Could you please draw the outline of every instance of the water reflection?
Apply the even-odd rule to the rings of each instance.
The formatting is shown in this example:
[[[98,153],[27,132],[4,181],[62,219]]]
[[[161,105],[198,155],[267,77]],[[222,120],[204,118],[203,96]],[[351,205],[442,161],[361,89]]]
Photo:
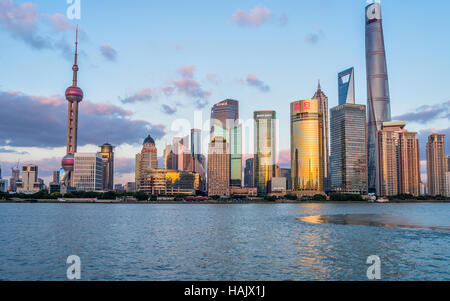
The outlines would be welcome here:
[[[419,229],[423,229],[440,230],[449,231],[450,227],[446,226],[436,226],[422,225],[409,220],[407,220],[401,217],[388,214],[339,214],[337,215],[327,215],[309,216],[297,218],[297,220],[314,224],[326,224],[349,225],[358,225],[375,227],[396,228]]]

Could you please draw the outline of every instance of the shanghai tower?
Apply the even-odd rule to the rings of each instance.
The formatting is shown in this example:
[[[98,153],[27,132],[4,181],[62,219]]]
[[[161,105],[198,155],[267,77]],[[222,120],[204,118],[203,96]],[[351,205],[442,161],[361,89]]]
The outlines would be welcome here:
[[[368,169],[369,191],[374,192],[378,191],[377,186],[378,159],[377,136],[378,132],[381,128],[383,122],[391,121],[390,99],[386,57],[380,3],[374,3],[366,6],[366,58],[367,78],[368,100]]]

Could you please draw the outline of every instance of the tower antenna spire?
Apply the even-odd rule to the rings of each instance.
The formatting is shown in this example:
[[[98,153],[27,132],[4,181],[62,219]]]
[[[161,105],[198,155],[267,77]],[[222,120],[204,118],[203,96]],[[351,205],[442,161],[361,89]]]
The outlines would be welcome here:
[[[77,86],[77,73],[79,69],[77,64],[78,60],[78,26],[77,24],[76,30],[76,34],[75,51],[75,56],[73,68],[72,67],[73,73],[73,86]]]

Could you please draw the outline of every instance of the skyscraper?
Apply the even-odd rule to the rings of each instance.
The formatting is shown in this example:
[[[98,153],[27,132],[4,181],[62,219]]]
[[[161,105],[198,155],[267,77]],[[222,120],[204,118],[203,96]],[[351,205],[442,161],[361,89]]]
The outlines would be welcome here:
[[[10,179],[10,187],[11,191],[15,192],[17,189],[17,185],[16,185],[20,178],[20,172],[18,164],[16,168],[11,168],[12,176]]]
[[[227,99],[213,106],[211,113],[211,138],[220,137],[226,138],[229,148],[227,152],[230,157],[230,177],[229,175],[230,182],[230,186],[240,187],[242,184],[242,143],[241,139],[242,135],[242,128],[239,122],[239,103],[237,100]]]
[[[53,174],[53,179],[52,183],[55,184],[59,184],[60,182],[60,171],[54,171]]]
[[[246,163],[244,171],[244,186],[247,187],[254,187],[254,158],[250,158],[246,160]]]
[[[242,187],[242,127],[239,123],[231,129],[230,142],[230,186],[237,187]]]
[[[20,193],[36,193],[40,191],[41,189],[41,184],[38,179],[38,167],[35,165],[30,164],[28,165],[23,165],[22,170],[22,181],[16,183],[17,187],[17,192]]]
[[[78,63],[78,54],[77,50],[78,42],[78,26],[76,31],[75,54],[75,58],[73,68],[73,84],[66,90],[65,95],[68,102],[68,116],[67,139],[67,154],[62,161],[62,166],[65,171],[64,178],[62,179],[63,183],[63,192],[67,191],[67,187],[73,186],[74,155],[77,151],[78,123],[78,111],[79,103],[83,100],[84,94],[82,90],[77,85],[77,74],[79,70]]]
[[[103,185],[103,174],[102,157],[97,153],[75,153],[74,158],[74,167],[73,184],[77,191],[85,191],[87,192],[102,191]]]
[[[163,169],[170,169],[168,168],[169,164],[169,157],[172,151],[172,147],[170,145],[166,145],[166,148],[164,149],[163,158]]]
[[[367,171],[366,116],[366,107],[363,105],[358,105],[351,103],[345,103],[331,109],[331,120],[330,124],[331,132],[331,190],[335,192],[344,193],[366,194],[368,192]]]
[[[113,191],[114,187],[114,146],[108,143],[103,144],[105,145],[100,146],[101,150],[98,154],[102,157],[103,182],[102,187],[103,191]]]
[[[377,160],[378,156],[377,138],[378,132],[382,127],[383,122],[391,121],[391,116],[390,99],[388,77],[385,49],[382,20],[381,8],[380,3],[374,3],[366,6],[366,61],[367,77],[368,99],[368,166],[369,192],[376,192],[378,164]]]
[[[211,139],[215,137],[222,137],[227,139],[230,129],[234,127],[236,122],[239,118],[239,102],[236,100],[228,99],[216,104],[212,107],[211,116]]]
[[[272,178],[277,177],[277,151],[276,147],[277,140],[276,133],[277,129],[276,124],[276,111],[256,111],[254,114],[254,120],[255,124],[254,129],[255,148],[254,153],[254,182],[255,186],[258,190],[258,195],[265,195],[270,193],[271,183]]]
[[[223,137],[215,137],[209,145],[208,152],[208,196],[230,196],[230,157],[228,153],[229,145]]]
[[[379,175],[377,187],[379,187],[378,194],[384,196],[389,196],[401,194],[408,194],[416,196],[420,196],[420,171],[419,148],[418,144],[417,133],[409,132],[404,129],[406,122],[385,122],[378,136],[379,171]]]
[[[449,197],[450,197],[450,156],[447,156],[447,162],[446,179],[446,184],[447,192],[446,196]]]
[[[331,186],[330,181],[330,166],[329,137],[328,116],[329,112],[328,107],[328,98],[321,89],[320,81],[319,84],[318,89],[312,99],[318,99],[319,111],[322,117],[322,121],[321,122],[322,126],[323,142],[322,141],[323,152],[324,168],[323,166],[324,180],[324,187],[325,191],[329,191]]]
[[[291,163],[292,167],[291,174],[292,178],[293,192],[299,195],[312,195],[324,193],[324,169],[323,124],[322,126],[323,118],[322,113],[320,113],[319,100],[315,99],[298,101],[291,103]]]
[[[143,147],[141,153],[136,155],[136,186],[139,191],[140,188],[140,182],[145,173],[149,169],[158,169],[157,148],[156,148],[154,139],[150,135],[144,140]]]
[[[445,135],[438,134],[434,134],[429,136],[427,146],[427,162],[428,184],[428,194],[432,196],[436,196],[440,195],[443,196],[447,193],[446,180],[447,162],[447,158],[445,154]]]
[[[350,104],[355,104],[355,97],[354,74],[354,69],[353,67],[339,73],[338,75],[339,101],[339,105]]]

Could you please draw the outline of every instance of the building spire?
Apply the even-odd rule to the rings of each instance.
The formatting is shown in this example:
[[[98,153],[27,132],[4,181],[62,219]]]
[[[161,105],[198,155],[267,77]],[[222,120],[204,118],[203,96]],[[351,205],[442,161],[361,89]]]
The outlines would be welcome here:
[[[318,91],[322,91],[321,90],[320,78],[318,81]]]
[[[76,34],[75,51],[75,58],[73,68],[72,67],[73,73],[73,86],[77,86],[77,73],[79,69],[77,64],[78,58],[78,26],[77,24],[76,30]]]

